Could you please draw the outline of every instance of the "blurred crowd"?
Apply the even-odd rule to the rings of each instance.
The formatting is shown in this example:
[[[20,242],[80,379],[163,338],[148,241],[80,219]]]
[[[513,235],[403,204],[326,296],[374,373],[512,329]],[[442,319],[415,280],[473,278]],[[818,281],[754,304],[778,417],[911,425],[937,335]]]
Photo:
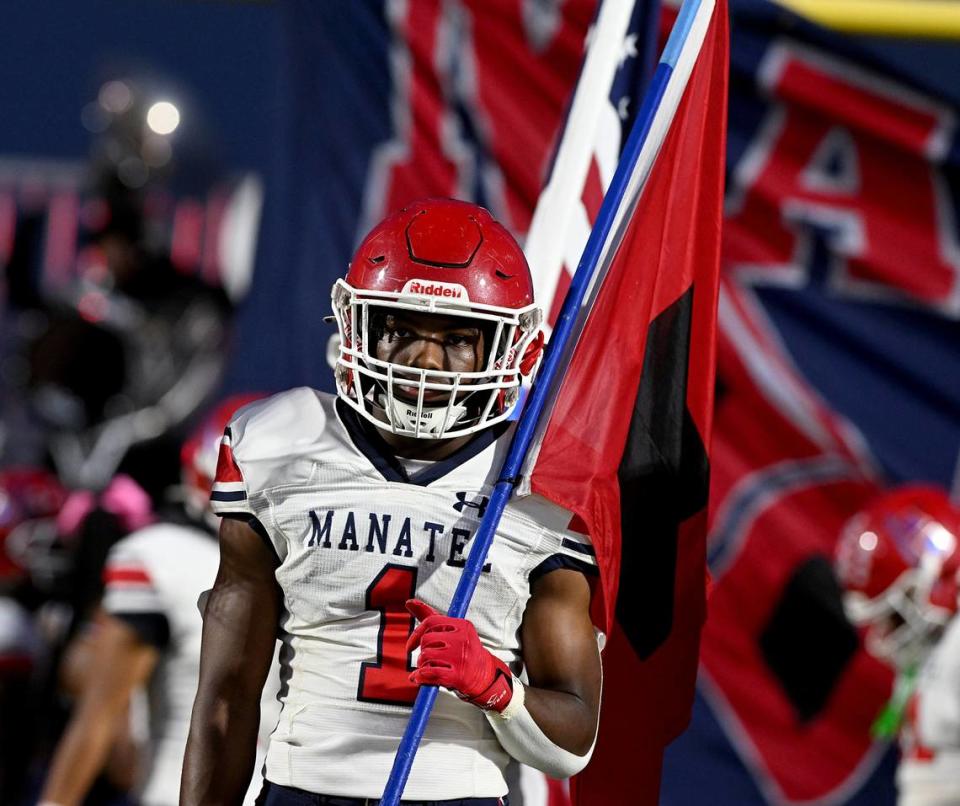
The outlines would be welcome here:
[[[79,192],[75,228],[75,265],[54,283],[41,267],[54,230],[50,208],[19,212],[0,280],[0,726],[0,803],[174,803],[198,669],[201,621],[198,597],[212,585],[217,566],[216,521],[206,505],[225,419],[250,396],[218,400],[233,304],[217,280],[160,248],[154,207],[174,163],[169,135],[176,126],[176,110],[148,108],[131,81],[111,81],[84,113],[97,135]],[[266,711],[275,705],[276,686],[266,696]]]

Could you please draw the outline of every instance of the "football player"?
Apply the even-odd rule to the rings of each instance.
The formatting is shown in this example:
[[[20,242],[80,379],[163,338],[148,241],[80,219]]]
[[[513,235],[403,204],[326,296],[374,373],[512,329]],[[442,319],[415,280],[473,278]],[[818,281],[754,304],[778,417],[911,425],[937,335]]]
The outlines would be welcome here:
[[[596,560],[588,537],[570,528],[571,514],[534,495],[509,502],[466,620],[445,616],[509,441],[523,376],[532,374],[542,349],[540,318],[525,257],[514,239],[481,207],[447,199],[417,202],[382,221],[362,242],[331,297],[340,338],[335,397],[302,387],[246,408],[226,430],[212,500],[221,516],[221,565],[205,615],[202,668],[181,787],[183,804],[227,803],[245,788],[251,766],[256,703],[278,625],[282,640],[283,710],[268,748],[263,803],[363,804],[380,797],[420,684],[442,686],[404,793],[404,803],[505,804],[504,770],[511,756],[559,778],[574,774],[588,763],[596,735],[601,682],[598,640],[588,612]]]
[[[909,486],[886,493],[849,521],[837,546],[837,571],[846,590],[845,605],[852,622],[866,628],[865,643],[869,652],[895,666],[899,679],[894,701],[903,711],[899,734],[902,759],[897,774],[898,806],[960,806],[960,620],[954,619],[958,606],[958,573],[960,569],[960,512],[937,487]]]
[[[70,720],[56,750],[40,802],[65,806],[83,803],[91,784],[104,765],[115,739],[124,729],[132,694],[146,686],[149,709],[149,746],[137,801],[145,806],[172,806],[178,802],[180,774],[198,673],[202,622],[197,599],[215,578],[219,555],[209,507],[196,507],[196,501],[208,500],[216,465],[220,434],[238,407],[257,398],[249,395],[227,399],[208,417],[182,449],[182,467],[188,519],[175,518],[143,527],[117,542],[110,551],[104,571],[105,592],[92,639],[90,670]],[[265,732],[273,727],[277,713],[263,720]],[[245,801],[252,804],[259,787],[259,781]],[[276,694],[276,684],[267,693]]]

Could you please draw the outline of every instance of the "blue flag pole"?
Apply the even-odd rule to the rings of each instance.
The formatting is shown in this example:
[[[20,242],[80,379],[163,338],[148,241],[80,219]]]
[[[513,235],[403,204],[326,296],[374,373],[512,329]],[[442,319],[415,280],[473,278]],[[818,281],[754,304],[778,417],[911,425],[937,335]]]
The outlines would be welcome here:
[[[448,612],[451,617],[464,618],[476,587],[501,517],[517,482],[544,408],[562,379],[563,362],[579,313],[598,267],[602,252],[626,193],[630,179],[649,134],[680,52],[690,33],[693,21],[703,0],[684,0],[658,65],[644,95],[643,101],[571,283],[545,354],[542,366],[533,386],[476,535]],[[438,687],[425,685],[420,688],[381,800],[381,806],[398,806],[420,742],[438,693]]]

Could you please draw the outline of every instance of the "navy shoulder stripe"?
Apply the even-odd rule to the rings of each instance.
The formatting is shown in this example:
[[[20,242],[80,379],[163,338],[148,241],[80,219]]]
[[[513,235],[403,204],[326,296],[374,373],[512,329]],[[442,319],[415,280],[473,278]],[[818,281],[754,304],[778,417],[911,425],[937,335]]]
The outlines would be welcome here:
[[[544,560],[530,572],[528,579],[531,586],[539,579],[552,571],[563,569],[578,571],[588,577],[597,577],[599,573],[598,569],[594,566],[566,555],[555,554]]]
[[[212,501],[221,502],[237,502],[246,500],[247,496],[244,491],[218,491],[214,490],[210,497]]]
[[[562,547],[584,554],[591,556],[595,556],[595,552],[592,546],[574,541],[567,538],[563,538],[561,543]]]

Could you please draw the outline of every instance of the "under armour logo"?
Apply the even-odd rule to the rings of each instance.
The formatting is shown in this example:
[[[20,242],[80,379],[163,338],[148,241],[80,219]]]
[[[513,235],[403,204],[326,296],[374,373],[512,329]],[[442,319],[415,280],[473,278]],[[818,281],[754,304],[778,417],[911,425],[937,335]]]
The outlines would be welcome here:
[[[462,513],[465,507],[473,508],[478,510],[477,517],[482,518],[489,501],[488,497],[481,496],[480,502],[468,501],[466,499],[468,493],[464,492],[457,492],[456,495],[458,501],[452,505],[457,511]]]

